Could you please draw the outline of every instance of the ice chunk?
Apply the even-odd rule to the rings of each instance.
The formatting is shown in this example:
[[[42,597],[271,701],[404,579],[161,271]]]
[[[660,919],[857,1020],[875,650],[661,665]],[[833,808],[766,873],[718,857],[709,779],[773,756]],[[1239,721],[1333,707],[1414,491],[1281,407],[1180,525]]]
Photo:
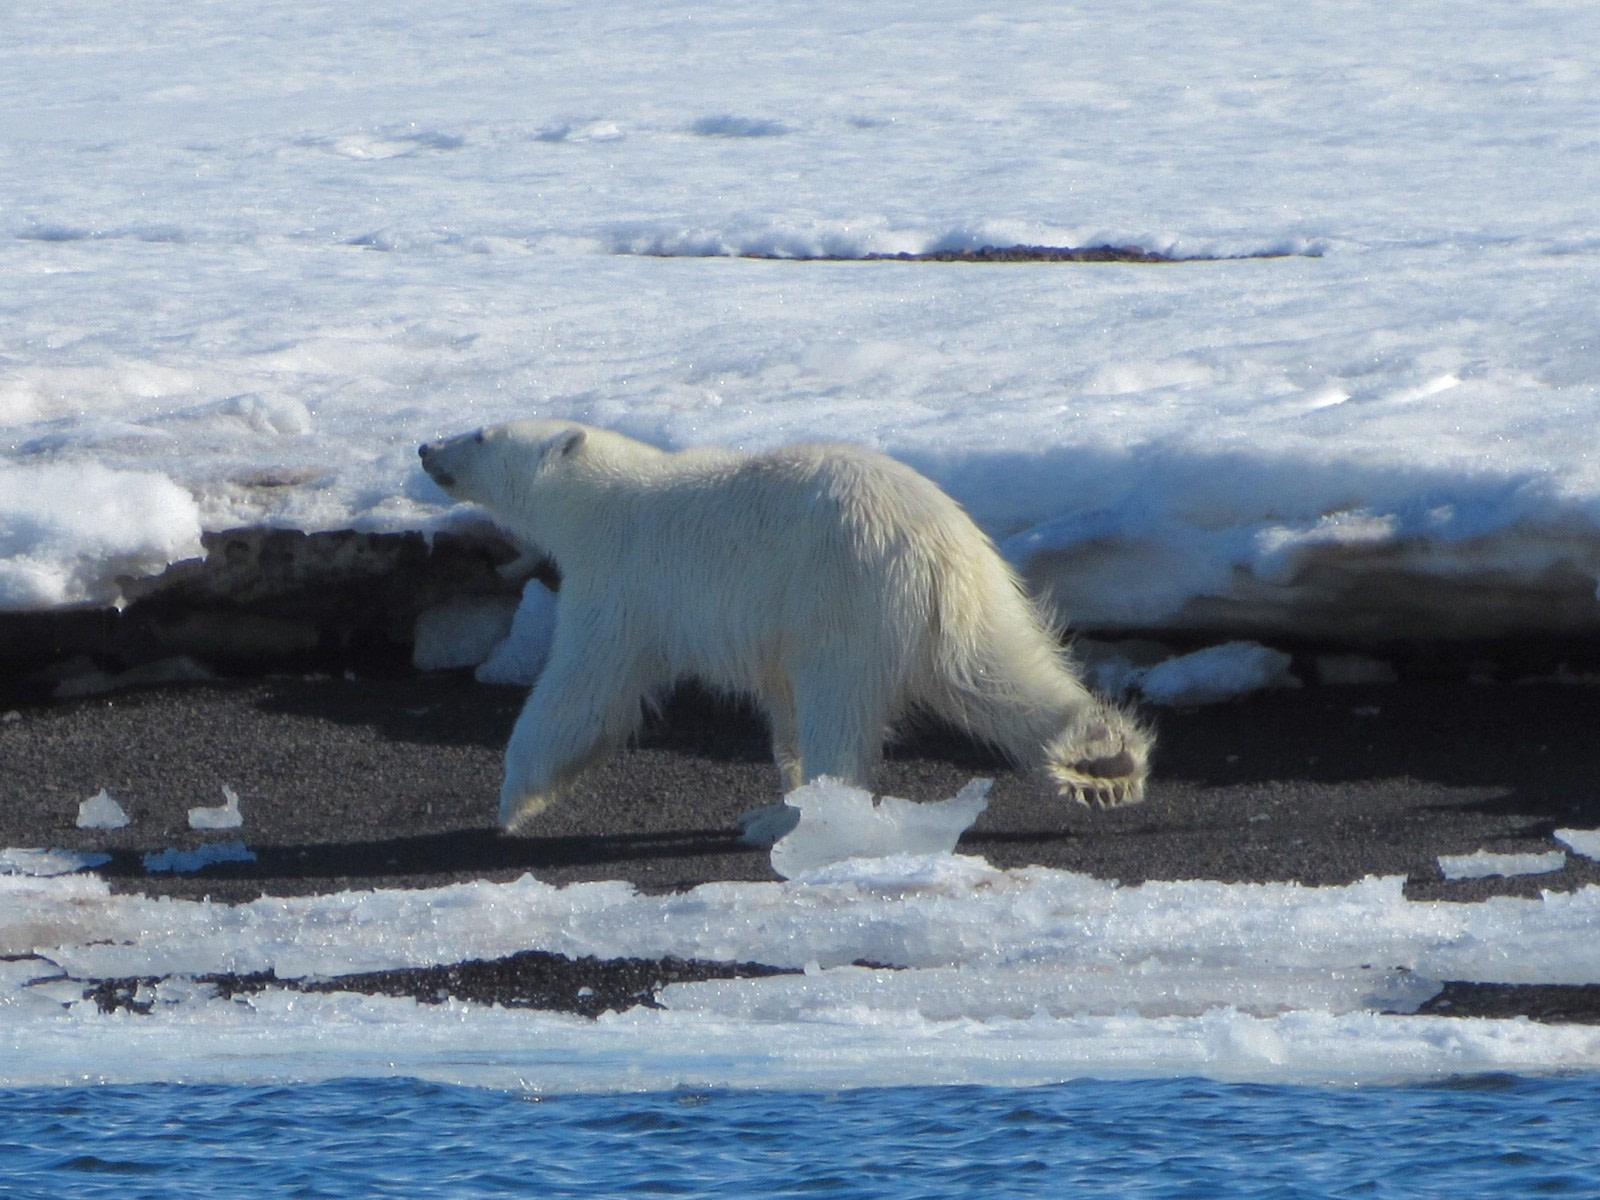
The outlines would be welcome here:
[[[1123,639],[1113,642],[1078,636],[1072,643],[1072,654],[1086,682],[1096,691],[1104,695],[1121,696],[1136,690],[1140,680],[1149,668],[1173,657],[1173,651],[1162,642],[1139,638]]]
[[[1600,859],[1600,830],[1556,829],[1553,836],[1575,853],[1593,859]]]
[[[1291,655],[1253,642],[1235,641],[1211,647],[1162,662],[1143,672],[1138,685],[1145,697],[1155,703],[1174,706],[1216,703],[1261,689],[1301,687],[1301,682],[1290,673]]]
[[[226,802],[220,807],[196,807],[188,810],[188,822],[191,829],[202,830],[235,829],[242,826],[243,818],[239,805],[239,796],[225,783],[221,789]]]
[[[441,670],[477,666],[485,661],[511,631],[515,602],[504,596],[459,597],[427,609],[418,616],[414,626],[413,665],[422,670]]]
[[[189,873],[217,863],[256,861],[256,855],[241,841],[231,841],[205,844],[192,851],[169,848],[160,852],[145,855],[142,861],[145,870],[150,873]]]
[[[1567,855],[1561,851],[1518,853],[1496,853],[1480,850],[1472,854],[1455,856],[1445,855],[1438,856],[1439,867],[1446,880],[1456,880],[1482,878],[1493,876],[1516,876],[1548,873],[1564,869]]]
[[[107,790],[103,789],[94,796],[80,803],[76,822],[77,828],[94,829],[116,829],[126,827],[130,822],[130,818],[122,807],[109,794]]]
[[[785,879],[797,878],[848,859],[951,854],[960,836],[987,807],[987,795],[993,780],[973,779],[951,800],[921,803],[886,796],[876,801],[869,792],[825,776],[789,794],[784,802],[799,811],[798,824],[772,847],[771,859],[774,870]]]
[[[35,877],[49,877],[68,874],[100,866],[110,861],[110,854],[53,849],[13,849],[0,849],[0,875],[17,875]]]
[[[474,674],[479,682],[530,686],[536,681],[548,657],[555,630],[557,597],[540,580],[531,578],[524,587],[522,599],[511,622],[510,631]]]

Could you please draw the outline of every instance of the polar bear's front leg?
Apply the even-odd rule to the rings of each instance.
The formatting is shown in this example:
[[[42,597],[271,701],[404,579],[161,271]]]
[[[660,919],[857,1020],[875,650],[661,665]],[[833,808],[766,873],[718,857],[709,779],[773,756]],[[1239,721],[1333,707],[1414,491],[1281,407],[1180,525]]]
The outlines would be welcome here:
[[[570,645],[553,647],[551,657],[515,723],[505,754],[505,775],[500,797],[499,823],[506,832],[517,833],[570,789],[584,769],[625,743],[639,723],[642,691],[632,673],[612,655],[591,654]]]
[[[762,706],[768,722],[773,756],[785,795],[801,786],[804,781],[794,697],[788,679],[767,680],[762,696]]]
[[[826,775],[853,786],[870,787],[872,774],[881,756],[889,705],[882,696],[870,653],[862,656],[865,661],[853,661],[843,653],[830,660],[823,655],[796,670],[793,677],[794,715],[801,781],[806,783]]]

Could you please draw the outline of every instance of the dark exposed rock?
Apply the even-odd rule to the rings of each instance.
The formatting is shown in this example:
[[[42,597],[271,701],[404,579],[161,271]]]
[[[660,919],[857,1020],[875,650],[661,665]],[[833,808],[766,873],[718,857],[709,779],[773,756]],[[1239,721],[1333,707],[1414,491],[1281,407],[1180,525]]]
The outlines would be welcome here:
[[[0,614],[0,693],[27,698],[47,698],[63,677],[60,664],[80,660],[80,671],[92,669],[111,675],[162,660],[187,657],[218,671],[266,669],[339,669],[407,663],[417,614],[453,596],[518,595],[521,581],[504,578],[497,568],[517,556],[510,544],[487,530],[476,534],[369,534],[346,531],[309,534],[293,530],[243,529],[204,535],[206,557],[174,564],[156,578],[124,581],[125,607]]]
[[[505,1007],[561,1011],[589,1017],[639,1006],[658,1007],[657,994],[669,984],[719,979],[756,978],[795,972],[754,963],[717,963],[671,957],[656,959],[586,957],[577,959],[542,951],[524,951],[504,958],[435,966],[402,968],[321,978],[279,978],[272,972],[207,974],[194,979],[223,999],[245,998],[273,989],[310,993],[344,992],[412,998],[423,1004],[437,1004],[452,1000]],[[124,1010],[147,1015],[157,1003],[155,989],[162,980],[153,976],[84,981],[84,999],[92,999],[103,1012]]]
[[[859,255],[801,255],[748,253],[740,257],[794,261],[832,261],[978,263],[1116,263],[1155,264],[1197,261],[1217,261],[1218,255],[1175,256],[1146,250],[1136,246],[1113,246],[1104,244],[1087,247],[1064,247],[1033,245],[984,246],[974,248],[942,249],[922,252],[870,253]],[[1287,257],[1283,252],[1226,257],[1270,258]]]
[[[1550,1024],[1600,1024],[1600,985],[1510,984],[1448,982],[1439,993],[1419,1008],[1419,1014],[1457,1017],[1510,1018],[1525,1016],[1534,1021]]]

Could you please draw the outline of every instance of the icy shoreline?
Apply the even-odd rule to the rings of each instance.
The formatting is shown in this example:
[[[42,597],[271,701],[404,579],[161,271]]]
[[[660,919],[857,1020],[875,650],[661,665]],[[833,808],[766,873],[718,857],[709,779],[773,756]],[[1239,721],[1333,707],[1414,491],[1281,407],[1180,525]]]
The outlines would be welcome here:
[[[0,1002],[8,1011],[4,1081],[13,1087],[82,1080],[303,1080],[370,1072],[553,1092],[686,1086],[846,1087],[918,1082],[1014,1083],[1187,1074],[1255,1081],[1381,1082],[1480,1072],[1594,1069],[1600,1060],[1596,1026],[1483,1018],[1508,991],[1492,987],[1476,1011],[1471,987],[1453,986],[1450,1005],[1427,1012],[1443,977],[1528,979],[1555,1021],[1574,1019],[1572,1000],[1591,1001],[1594,989],[1548,983],[1593,975],[1592,956],[1572,956],[1600,891],[1466,906],[1405,903],[1398,880],[1369,879],[1345,888],[1151,883],[1133,889],[1048,870],[996,872],[978,859],[928,858],[924,863],[861,860],[823,884],[710,884],[678,897],[642,897],[623,885],[476,884],[414,892],[371,892],[233,906],[109,896],[94,879],[0,879],[13,904],[26,905],[35,952],[9,956],[0,977]],[[648,944],[655,954],[766,961],[787,971],[685,964],[674,958],[624,961]],[[500,962],[463,963],[462,946],[508,948]],[[566,1002],[538,1002],[539,976],[559,981]],[[556,951],[535,961],[517,956],[529,945]],[[317,1046],[339,1051],[319,1068]],[[522,990],[494,987],[521,973]]]

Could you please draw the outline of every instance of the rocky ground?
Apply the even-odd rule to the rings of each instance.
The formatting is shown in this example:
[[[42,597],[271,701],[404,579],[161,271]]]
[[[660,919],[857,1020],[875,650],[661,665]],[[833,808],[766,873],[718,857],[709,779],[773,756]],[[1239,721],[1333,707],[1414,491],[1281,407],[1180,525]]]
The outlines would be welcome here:
[[[766,854],[739,843],[736,816],[778,796],[761,724],[747,712],[693,693],[681,694],[634,748],[599,768],[528,837],[508,838],[492,828],[501,749],[522,694],[476,683],[466,673],[293,675],[134,689],[66,702],[17,703],[0,712],[0,845],[109,851],[103,872],[116,889],[223,901],[351,888],[430,886],[463,879],[628,880],[647,890],[683,889],[710,880],[774,879]],[[1369,874],[1404,874],[1411,899],[1460,903],[1600,882],[1600,863],[1572,854],[1557,873],[1449,882],[1440,874],[1439,855],[1556,850],[1555,828],[1600,828],[1600,792],[1593,783],[1600,689],[1576,682],[1477,683],[1447,679],[1264,692],[1223,704],[1150,712],[1159,736],[1155,772],[1145,804],[1097,813],[1057,799],[1043,784],[941,730],[923,731],[892,748],[876,790],[915,799],[945,799],[975,774],[996,777],[989,808],[961,844],[999,866],[1042,864],[1134,883],[1153,878],[1341,884]],[[675,962],[578,964],[535,954],[511,960],[345,981],[348,986],[571,1008],[579,991],[613,1006],[646,1001],[660,983],[759,967]],[[147,873],[143,855],[221,837],[188,828],[188,808],[221,803],[224,783],[240,797],[253,860],[186,873]],[[1600,1021],[1600,989],[1451,987],[1433,1003],[1437,1012],[1526,1013],[1546,1019]],[[78,803],[106,788],[134,819],[122,830],[78,830]],[[103,1004],[134,994],[127,981],[96,981]]]

